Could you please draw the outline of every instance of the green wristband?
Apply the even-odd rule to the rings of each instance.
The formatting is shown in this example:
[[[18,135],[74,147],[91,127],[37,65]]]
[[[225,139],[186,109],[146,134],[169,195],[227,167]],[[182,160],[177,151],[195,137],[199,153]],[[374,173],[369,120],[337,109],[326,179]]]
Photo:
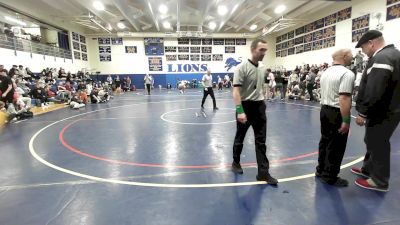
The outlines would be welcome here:
[[[237,105],[236,107],[236,111],[239,115],[240,114],[244,113],[244,110],[242,105]]]
[[[351,118],[352,117],[343,117],[342,120],[342,122],[346,124],[350,124]]]

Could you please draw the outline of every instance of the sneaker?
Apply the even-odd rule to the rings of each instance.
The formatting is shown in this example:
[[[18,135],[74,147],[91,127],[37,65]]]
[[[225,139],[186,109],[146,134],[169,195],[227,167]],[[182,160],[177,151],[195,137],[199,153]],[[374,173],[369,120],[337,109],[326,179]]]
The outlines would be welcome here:
[[[233,162],[232,165],[231,169],[234,173],[239,174],[243,174],[243,170],[240,164],[240,163]]]
[[[262,176],[257,175],[256,179],[258,180],[256,181],[264,181],[271,185],[276,185],[278,184],[278,180],[273,177],[269,174],[268,174],[264,177],[260,177]]]
[[[375,184],[375,182],[371,179],[357,179],[355,182],[356,185],[362,188],[363,188],[376,191],[382,192],[386,192],[388,191],[388,187],[379,186]]]
[[[336,181],[335,182],[324,180],[326,179],[321,179],[322,182],[333,186],[340,187],[347,187],[349,185],[348,181],[339,177],[338,177]]]
[[[369,179],[370,178],[369,174],[363,171],[362,170],[362,169],[354,167],[352,169],[351,167],[351,172],[362,177],[366,179]]]

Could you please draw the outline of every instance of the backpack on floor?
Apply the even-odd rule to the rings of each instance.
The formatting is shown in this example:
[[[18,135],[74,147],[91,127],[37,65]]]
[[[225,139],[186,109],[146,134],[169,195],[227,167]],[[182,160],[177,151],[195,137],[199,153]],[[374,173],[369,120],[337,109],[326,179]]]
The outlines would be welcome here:
[[[23,112],[21,113],[17,116],[19,120],[28,119],[33,117],[33,113],[30,111],[26,111],[28,112]]]

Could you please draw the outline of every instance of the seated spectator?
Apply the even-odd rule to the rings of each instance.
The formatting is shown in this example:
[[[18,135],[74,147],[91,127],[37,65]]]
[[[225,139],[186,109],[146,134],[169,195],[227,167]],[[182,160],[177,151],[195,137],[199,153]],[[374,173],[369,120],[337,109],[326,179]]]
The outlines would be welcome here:
[[[78,92],[74,94],[73,95],[71,99],[70,106],[70,107],[74,109],[78,109],[84,107],[85,107],[85,105],[80,97]]]
[[[32,96],[35,100],[36,98],[36,106],[44,106],[47,101],[47,94],[45,90],[39,82],[35,85],[35,87],[32,91]]]
[[[91,92],[90,95],[91,103],[96,104],[101,102],[101,100],[99,96],[98,95],[98,91],[95,87]]]
[[[30,95],[31,89],[28,87],[32,84],[24,80],[18,79],[15,80],[16,88],[18,88],[22,89],[23,93],[22,95],[25,97],[28,97]],[[19,93],[21,93],[20,91]]]
[[[15,102],[21,109],[25,109],[25,111],[29,110],[31,107],[31,98],[27,96],[29,95],[21,88],[17,84],[15,89],[16,97]]]
[[[67,91],[66,84],[64,82],[60,82],[58,86],[57,94],[60,99],[65,102],[67,102],[71,99],[72,95],[72,92],[68,90]]]
[[[17,65],[13,65],[9,72],[8,71],[8,76],[11,78],[15,77],[13,76],[18,76],[19,73]]]

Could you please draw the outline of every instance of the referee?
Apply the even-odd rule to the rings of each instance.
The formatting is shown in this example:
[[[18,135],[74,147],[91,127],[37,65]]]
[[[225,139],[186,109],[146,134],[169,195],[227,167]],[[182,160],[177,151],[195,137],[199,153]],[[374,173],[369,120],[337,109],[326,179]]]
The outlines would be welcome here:
[[[353,72],[345,67],[351,65],[352,59],[352,53],[350,49],[337,50],[332,56],[333,60],[333,66],[329,68],[322,74],[320,82],[321,86],[321,103],[322,105],[320,113],[321,131],[321,137],[319,145],[319,150],[318,165],[316,169],[316,176],[320,178],[323,182],[334,186],[343,187],[348,186],[348,181],[338,177],[342,160],[345,152],[350,124],[351,116],[350,111],[352,103],[352,94],[354,86],[355,76]]]
[[[243,170],[240,164],[240,157],[243,147],[243,142],[249,127],[252,126],[254,131],[256,156],[258,167],[258,174],[256,178],[259,181],[265,181],[269,184],[273,185],[277,185],[278,181],[269,174],[269,162],[266,156],[266,129],[267,123],[265,98],[263,92],[264,77],[266,72],[264,67],[259,66],[259,61],[262,61],[267,50],[267,45],[265,41],[260,39],[256,39],[251,44],[251,59],[244,61],[239,68],[236,69],[233,80],[233,98],[236,108],[237,129],[233,146],[233,156],[232,171],[236,173],[242,174]]]
[[[216,100],[214,95],[212,82],[213,80],[210,69],[208,69],[206,74],[203,75],[202,80],[202,84],[204,88],[203,97],[201,105],[201,108],[204,109],[204,104],[207,97],[209,95],[211,96],[213,103],[213,111],[218,110],[218,108],[216,105]]]
[[[368,62],[360,83],[359,91],[356,103],[356,108],[359,113],[356,121],[358,125],[367,127],[364,140],[366,144],[367,151],[362,168],[352,168],[352,172],[365,178],[356,180],[356,185],[366,189],[385,192],[388,191],[390,172],[390,154],[391,148],[390,143],[390,139],[400,121],[400,51],[395,48],[393,44],[387,46],[381,32],[375,30],[371,30],[364,34],[356,45],[356,48],[361,47],[363,52],[369,57]]]

